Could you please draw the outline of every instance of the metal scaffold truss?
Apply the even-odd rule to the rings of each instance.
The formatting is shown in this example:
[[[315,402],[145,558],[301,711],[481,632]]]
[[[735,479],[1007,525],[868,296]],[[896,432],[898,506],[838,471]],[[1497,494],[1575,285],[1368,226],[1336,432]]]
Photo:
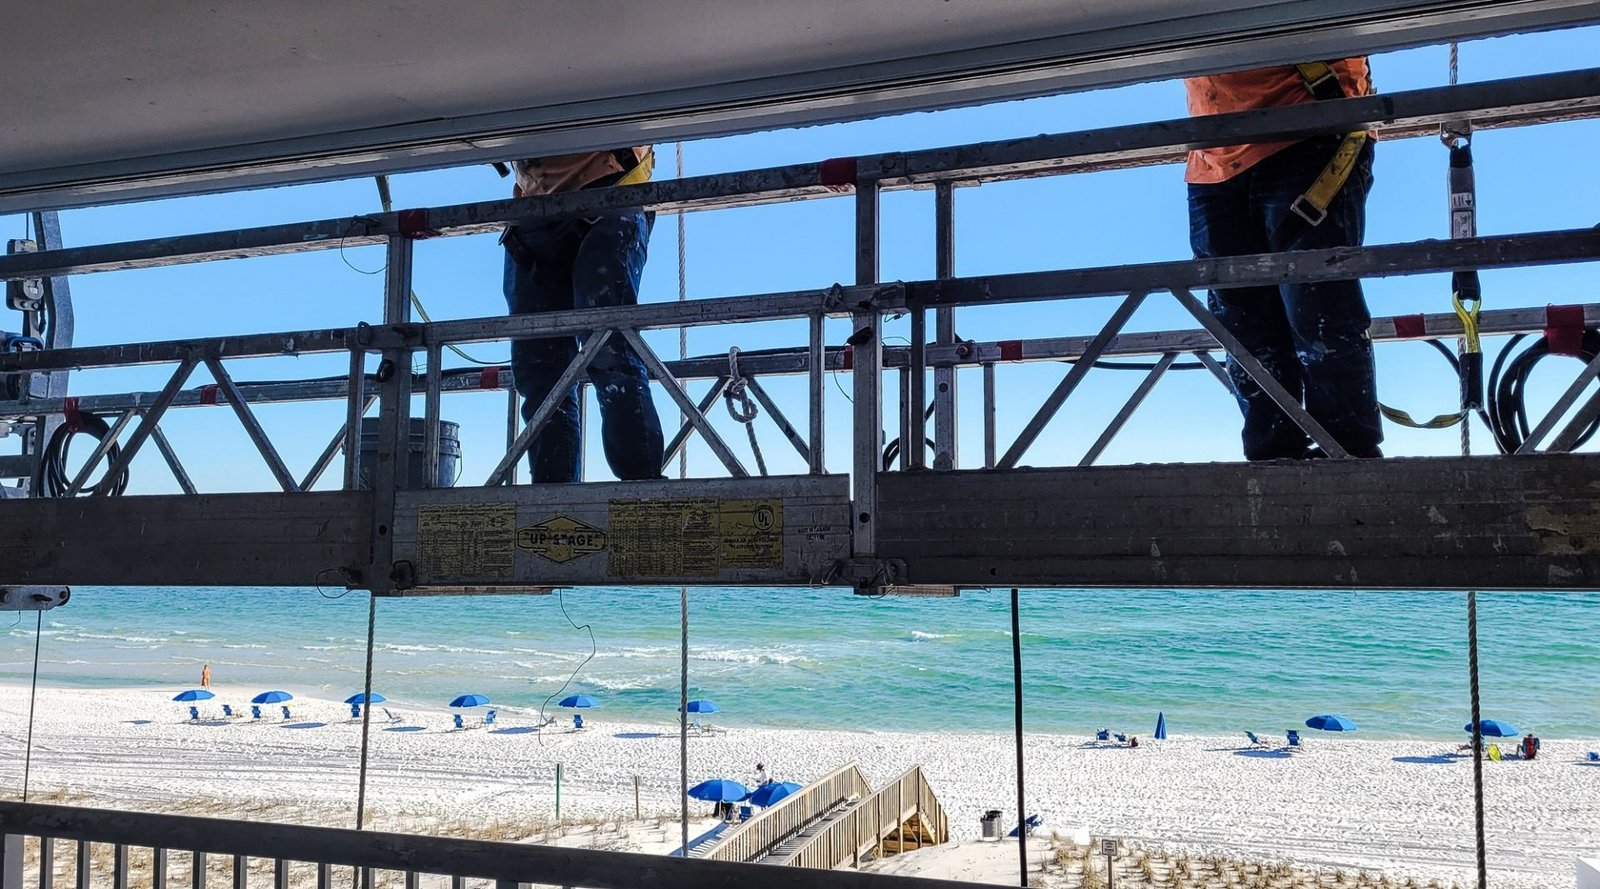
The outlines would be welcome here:
[[[67,275],[368,244],[387,249],[384,317],[355,327],[73,348],[68,340],[0,356],[0,372],[21,383],[0,411],[31,444],[0,469],[30,484],[0,505],[3,583],[346,584],[382,594],[599,584],[846,585],[863,592],[970,585],[1600,588],[1600,516],[1589,493],[1600,480],[1600,456],[1573,453],[1600,416],[1600,396],[1583,397],[1600,371],[1600,356],[1589,359],[1553,409],[1500,457],[1345,461],[1345,452],[1210,314],[1197,294],[1209,289],[1584,262],[1600,259],[1600,229],[1556,231],[1240,257],[969,277],[954,275],[955,190],[991,181],[1165,162],[1192,148],[1376,127],[1393,138],[1437,133],[1440,124],[1519,125],[1600,115],[1600,69],[1019,140],[856,158],[541,197],[70,249],[58,241],[0,258],[0,279],[51,286],[60,302]],[[674,212],[843,195],[855,205],[855,282],[819,289],[545,314],[418,323],[410,315],[415,239],[487,231],[520,219],[641,207]],[[565,392],[608,340],[626,341],[685,419],[667,444],[668,462],[696,435],[715,455],[727,478],[550,486],[515,485],[516,466],[560,404],[552,395],[521,425],[511,396],[507,449],[478,486],[438,488],[441,398],[459,392],[510,388],[509,369],[446,369],[444,351],[459,344],[572,334],[586,342],[552,391]],[[1228,386],[1221,359],[1230,358],[1296,420],[1332,460],[1269,464],[1094,467],[1152,389],[1176,366],[1193,366]],[[273,493],[199,493],[160,425],[170,411],[227,403],[281,490]],[[1150,359],[1144,378],[1072,468],[1021,469],[1032,446],[1099,362],[1125,355]],[[955,335],[959,308],[1090,298],[1116,302],[1104,326],[1087,336],[976,342]],[[879,276],[880,194],[895,188],[932,188],[935,208],[935,278],[885,283]],[[651,349],[642,331],[785,319],[807,323],[805,346],[759,354],[666,361]],[[718,398],[735,396],[766,414],[806,467],[807,475],[772,477],[744,462],[707,416]],[[310,467],[292,470],[261,425],[254,405],[311,400],[344,401],[344,419]],[[1003,442],[994,418],[998,369],[1014,362],[1066,363],[1016,438]],[[349,373],[339,378],[257,384],[235,381],[228,363],[261,356],[348,354]],[[1477,321],[1480,333],[1583,332],[1600,322],[1598,305],[1487,310]],[[61,424],[110,417],[86,463],[47,492],[41,481],[40,444]],[[173,367],[159,391],[67,397],[66,371],[138,365]],[[830,373],[849,374],[852,443],[847,463],[828,461],[824,446],[825,391]],[[136,455],[153,441],[184,495],[111,497]],[[958,453],[958,385],[967,369],[983,375],[983,459]],[[1370,332],[1378,343],[1461,336],[1456,314],[1377,318]],[[1141,304],[1170,299],[1195,321],[1194,329],[1131,333],[1122,330]],[[805,419],[771,395],[762,378],[805,376]],[[414,394],[422,396],[425,473],[412,473],[407,445]],[[361,465],[358,430],[375,407],[380,441],[370,466]],[[910,316],[910,346],[884,344],[885,319]],[[341,490],[311,491],[342,453]],[[826,319],[850,319],[847,342],[826,342]],[[899,376],[899,408],[887,405],[887,377]],[[185,389],[201,368],[213,382]],[[885,421],[899,432],[886,451]]]

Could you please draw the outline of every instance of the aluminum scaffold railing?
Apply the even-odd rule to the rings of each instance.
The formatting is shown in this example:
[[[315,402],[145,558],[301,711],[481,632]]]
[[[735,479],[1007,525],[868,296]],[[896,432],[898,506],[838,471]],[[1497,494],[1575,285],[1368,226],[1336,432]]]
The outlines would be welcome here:
[[[868,592],[908,583],[1387,585],[1458,585],[1489,572],[1506,586],[1600,586],[1600,552],[1589,541],[1590,509],[1567,492],[1597,472],[1595,459],[1378,462],[1351,466],[1154,467],[1093,476],[1014,469],[1096,362],[1113,354],[1157,357],[1144,382],[1080,462],[1092,464],[1151,387],[1186,353],[1214,372],[1220,349],[1271,390],[1273,383],[1192,295],[1208,288],[1581,262],[1600,258],[1600,231],[1576,230],[1258,256],[957,278],[954,274],[954,188],[968,183],[1159,161],[1189,147],[1308,135],[1376,124],[1404,134],[1463,117],[1503,123],[1592,115],[1600,105],[1600,71],[1585,71],[1032,139],[842,160],[604,190],[0,257],[0,278],[19,279],[383,242],[388,257],[382,322],[358,327],[62,349],[0,356],[0,373],[31,374],[143,364],[177,365],[160,392],[68,400],[55,396],[0,407],[0,413],[37,418],[92,409],[118,412],[119,450],[96,449],[112,479],[154,438],[186,491],[193,490],[158,426],[170,408],[228,401],[284,493],[14,501],[0,505],[1,546],[18,582],[132,582],[305,584],[326,573],[380,593],[525,584],[847,584]],[[855,283],[830,288],[524,316],[413,323],[408,302],[417,237],[487,231],[511,220],[639,206],[675,211],[843,193],[855,201]],[[588,341],[562,377],[576,381],[607,337],[627,340],[686,418],[672,450],[698,432],[731,478],[518,488],[504,483],[556,403],[540,404],[480,488],[436,489],[441,396],[472,385],[443,367],[443,349],[454,344],[573,334]],[[641,331],[780,319],[805,320],[810,340],[802,350],[740,359],[745,374],[805,373],[809,413],[805,436],[765,399],[807,467],[807,476],[754,479],[705,414],[734,371],[709,359],[669,362],[654,355]],[[957,308],[1107,297],[1121,303],[1093,337],[972,343],[956,338]],[[879,196],[884,189],[935,188],[936,277],[927,281],[879,282]],[[343,397],[346,423],[305,475],[292,474],[255,417],[251,403]],[[1002,448],[992,418],[997,363],[1063,359],[1071,365],[1015,440]],[[256,386],[234,383],[224,364],[240,358],[345,353],[351,358],[345,379]],[[957,371],[974,364],[983,369],[986,473],[975,482],[958,454]],[[822,433],[826,374],[848,369],[854,402],[849,476],[829,474]],[[1143,301],[1171,298],[1198,322],[1198,330],[1124,334],[1121,328]],[[951,471],[884,473],[885,370],[901,374],[900,465]],[[1172,497],[1206,495],[1234,524],[1187,537],[1174,526]],[[1374,324],[1377,340],[1456,335],[1460,324],[1443,315]],[[427,438],[422,488],[407,488],[411,396],[420,389]],[[1538,331],[1550,324],[1547,310],[1509,309],[1485,314],[1485,332]],[[359,422],[375,402],[380,429],[370,491],[360,490]],[[1540,427],[1547,436],[1600,368],[1594,358]],[[882,342],[885,317],[910,314],[911,346],[893,350]],[[1398,529],[1388,538],[1337,536],[1342,516],[1366,511],[1357,523]],[[307,493],[340,450],[345,454],[343,491]],[[1281,390],[1277,399],[1332,456],[1339,447]],[[850,318],[852,332],[843,348],[825,342],[824,318]],[[1554,440],[1570,445],[1592,417],[1593,398]],[[201,364],[216,382],[194,394],[182,388]],[[1262,538],[1261,514],[1301,515]],[[698,376],[713,382],[697,401],[682,382]],[[1498,512],[1480,509],[1484,486],[1499,492]],[[1585,326],[1597,320],[1597,307],[1580,306],[1575,317]],[[129,552],[161,554],[130,568]],[[1323,515],[1312,496],[1336,503]]]

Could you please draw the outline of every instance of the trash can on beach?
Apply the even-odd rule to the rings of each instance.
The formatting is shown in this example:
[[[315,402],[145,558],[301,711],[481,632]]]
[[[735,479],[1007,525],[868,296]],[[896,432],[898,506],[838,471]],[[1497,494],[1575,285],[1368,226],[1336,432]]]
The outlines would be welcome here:
[[[981,836],[983,840],[997,840],[1001,838],[1002,830],[1000,818],[1002,814],[1001,810],[987,810],[980,820],[982,832]]]

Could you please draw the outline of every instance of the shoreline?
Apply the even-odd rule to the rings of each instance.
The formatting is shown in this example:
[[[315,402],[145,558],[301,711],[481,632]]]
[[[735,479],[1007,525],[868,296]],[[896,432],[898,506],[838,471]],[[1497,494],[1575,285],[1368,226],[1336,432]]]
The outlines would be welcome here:
[[[1248,748],[1243,737],[1180,736],[1134,748],[1097,746],[1081,735],[1028,735],[1025,744],[1030,810],[1044,817],[1044,832],[1090,832],[1177,852],[1463,881],[1471,873],[1471,763],[1451,743],[1429,740],[1366,740],[1308,732],[1305,753]],[[189,800],[217,801],[217,814],[335,824],[353,818],[361,728],[341,702],[296,697],[291,722],[184,721],[188,709],[144,688],[125,692],[41,687],[31,781],[39,797],[90,798],[118,808],[177,806]],[[373,827],[423,832],[462,822],[544,825],[554,820],[554,764],[563,764],[562,820],[634,818],[634,776],[639,775],[639,815],[675,818],[678,808],[676,724],[611,721],[603,708],[584,713],[589,730],[572,733],[569,720],[537,731],[530,716],[503,710],[494,727],[450,732],[447,708],[392,708],[400,722],[373,722],[368,792]],[[747,781],[756,760],[765,761],[776,780],[812,781],[848,762],[858,762],[875,787],[920,763],[949,814],[955,840],[975,839],[983,810],[1017,811],[1011,735],[960,727],[937,733],[764,729],[734,726],[724,733],[690,736],[690,783],[716,776]],[[1486,763],[1491,864],[1496,885],[1535,886],[1570,880],[1572,858],[1600,847],[1600,768],[1580,761],[1600,740],[1547,740],[1538,760]],[[6,742],[21,752],[27,716],[27,687],[0,686]],[[21,785],[21,756],[0,760],[0,781],[14,797]],[[709,814],[709,804],[690,803],[691,814]],[[233,699],[236,689],[223,685],[218,696]]]

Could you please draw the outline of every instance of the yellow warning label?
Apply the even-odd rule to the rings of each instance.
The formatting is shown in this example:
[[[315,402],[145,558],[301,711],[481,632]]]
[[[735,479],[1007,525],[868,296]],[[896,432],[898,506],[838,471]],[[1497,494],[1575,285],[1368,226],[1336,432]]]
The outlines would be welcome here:
[[[608,574],[615,576],[676,577],[711,577],[730,569],[781,569],[783,565],[783,501],[777,498],[732,500],[696,498],[690,499],[610,502],[610,551]]]
[[[517,529],[516,546],[556,563],[565,563],[586,555],[597,553],[605,549],[607,544],[607,534],[604,530],[566,516],[559,515],[538,524]]]
[[[515,523],[515,505],[511,502],[477,504],[423,506],[418,509],[419,576],[425,580],[450,579],[509,579],[514,565]]]

